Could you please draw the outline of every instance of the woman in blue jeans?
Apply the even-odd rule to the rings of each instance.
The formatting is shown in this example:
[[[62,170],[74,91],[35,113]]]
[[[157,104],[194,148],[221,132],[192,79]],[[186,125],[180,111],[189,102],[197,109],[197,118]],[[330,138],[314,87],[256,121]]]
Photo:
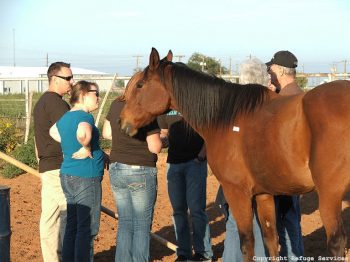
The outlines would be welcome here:
[[[50,130],[50,135],[61,144],[64,157],[61,167],[60,172],[61,185],[67,201],[67,221],[63,243],[62,256],[62,262],[74,261],[78,262],[83,261],[93,261],[93,241],[99,230],[101,199],[101,182],[104,170],[105,155],[99,145],[99,132],[94,123],[94,119],[90,112],[98,108],[99,93],[97,84],[85,81],[79,81],[72,87],[70,102],[72,109],[64,114]]]
[[[150,241],[150,232],[152,223],[154,207],[157,194],[157,170],[156,165],[157,159],[157,155],[160,151],[162,146],[159,134],[160,132],[157,122],[153,122],[146,126],[138,130],[137,134],[131,137],[121,132],[119,122],[119,116],[125,104],[125,95],[129,87],[127,87],[124,95],[113,101],[103,127],[103,137],[112,140],[112,146],[110,154],[110,167],[109,171],[111,187],[113,192],[118,212],[119,221],[118,226],[115,261],[131,262],[134,261],[140,262],[145,261],[149,261],[150,257],[149,249]],[[129,82],[137,81],[138,75],[136,75]]]

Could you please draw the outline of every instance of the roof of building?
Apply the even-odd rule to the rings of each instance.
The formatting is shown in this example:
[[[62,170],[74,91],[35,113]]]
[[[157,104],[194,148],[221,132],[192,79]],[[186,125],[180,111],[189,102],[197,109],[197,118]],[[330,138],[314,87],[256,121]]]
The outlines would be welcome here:
[[[46,76],[48,67],[30,67],[14,66],[0,66],[0,78],[24,77],[35,77]],[[92,70],[74,67],[71,68],[71,69],[74,75],[106,75],[107,73]]]

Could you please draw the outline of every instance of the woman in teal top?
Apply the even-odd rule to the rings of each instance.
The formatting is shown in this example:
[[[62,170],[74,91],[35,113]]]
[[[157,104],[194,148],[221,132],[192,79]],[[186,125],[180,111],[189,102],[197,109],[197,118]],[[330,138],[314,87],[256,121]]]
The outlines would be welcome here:
[[[94,119],[92,115],[82,110],[78,110],[76,111],[70,111],[63,115],[61,119],[57,123],[57,127],[62,138],[61,143],[64,159],[61,168],[61,174],[69,174],[73,176],[86,177],[94,177],[103,175],[104,164],[103,160],[105,155],[99,146],[99,132],[94,123]],[[92,138],[90,142],[92,157],[88,157],[83,159],[77,159],[70,157],[82,147],[75,134],[78,128],[81,123],[84,124],[86,123],[92,127]]]
[[[62,253],[62,261],[93,261],[93,241],[99,230],[101,199],[101,182],[104,170],[104,165],[105,155],[99,145],[99,132],[94,123],[94,119],[90,112],[98,108],[99,93],[97,84],[85,81],[79,81],[73,86],[71,94],[70,102],[72,109],[64,114],[50,130],[50,134],[55,140],[60,141],[64,157],[60,172],[61,183],[67,202],[67,222],[64,239]]]

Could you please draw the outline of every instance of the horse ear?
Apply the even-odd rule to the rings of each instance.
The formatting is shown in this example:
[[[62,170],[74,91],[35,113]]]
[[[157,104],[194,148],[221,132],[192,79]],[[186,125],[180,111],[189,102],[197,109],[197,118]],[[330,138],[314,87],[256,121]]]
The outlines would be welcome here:
[[[153,47],[150,55],[150,57],[149,66],[150,70],[156,70],[158,68],[160,61],[160,59],[158,51],[154,48]]]
[[[171,62],[173,58],[173,54],[171,50],[169,50],[169,51],[166,58],[167,61]]]

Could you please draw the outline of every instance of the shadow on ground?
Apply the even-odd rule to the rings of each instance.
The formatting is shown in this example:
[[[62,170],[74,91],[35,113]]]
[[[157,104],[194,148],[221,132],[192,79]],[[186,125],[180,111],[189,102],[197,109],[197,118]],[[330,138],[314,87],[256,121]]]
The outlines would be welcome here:
[[[225,229],[225,223],[224,218],[218,208],[214,203],[210,203],[207,207],[207,213],[209,218],[210,224],[211,234],[212,238],[219,236],[224,233]],[[174,254],[174,251],[168,248],[165,248],[163,244],[151,238],[150,252],[151,256],[151,261],[162,261],[164,257],[170,256]],[[174,228],[171,224],[171,226],[166,226],[155,232],[154,233],[158,235],[172,243],[176,244],[175,234],[174,232]],[[114,261],[115,249],[115,245],[108,250],[95,254],[94,260],[97,262],[101,262]],[[213,244],[214,259],[222,256],[224,246],[223,241],[214,245]]]

